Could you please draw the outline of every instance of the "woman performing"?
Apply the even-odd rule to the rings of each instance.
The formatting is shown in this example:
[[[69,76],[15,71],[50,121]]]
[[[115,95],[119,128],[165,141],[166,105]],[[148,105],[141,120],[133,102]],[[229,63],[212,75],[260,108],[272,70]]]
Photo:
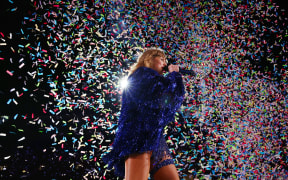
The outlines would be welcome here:
[[[136,64],[132,68],[128,77],[129,86],[123,90],[121,113],[115,139],[112,146],[112,150],[103,157],[104,162],[108,164],[108,168],[114,167],[116,175],[123,177],[125,176],[125,180],[147,180],[150,172],[150,177],[156,180],[178,180],[179,178],[176,168],[163,134],[164,128],[169,122],[174,121],[175,112],[179,109],[183,101],[185,92],[181,74],[177,65],[168,65],[169,74],[164,77],[163,74],[165,65],[167,67],[165,53],[161,49],[151,48],[143,53],[138,59]]]

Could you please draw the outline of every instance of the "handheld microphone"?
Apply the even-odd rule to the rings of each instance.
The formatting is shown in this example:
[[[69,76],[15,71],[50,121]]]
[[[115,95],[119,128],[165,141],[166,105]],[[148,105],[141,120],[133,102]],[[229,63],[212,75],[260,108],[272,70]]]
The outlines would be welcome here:
[[[179,73],[181,73],[183,75],[187,75],[196,76],[196,73],[192,70],[187,70],[180,67],[179,68]],[[168,65],[164,67],[164,70],[168,72],[168,66],[170,65]]]

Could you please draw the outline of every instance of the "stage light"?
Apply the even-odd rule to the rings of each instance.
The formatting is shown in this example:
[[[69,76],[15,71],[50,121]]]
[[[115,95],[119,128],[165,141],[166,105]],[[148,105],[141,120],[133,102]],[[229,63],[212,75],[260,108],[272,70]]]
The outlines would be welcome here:
[[[120,80],[120,88],[123,89],[127,88],[129,86],[128,77],[126,76],[121,79]]]

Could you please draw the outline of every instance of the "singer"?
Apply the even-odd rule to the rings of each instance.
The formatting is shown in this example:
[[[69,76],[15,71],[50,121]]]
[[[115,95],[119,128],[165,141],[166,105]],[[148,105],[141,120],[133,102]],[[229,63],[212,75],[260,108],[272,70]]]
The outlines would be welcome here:
[[[112,145],[111,151],[103,157],[104,162],[108,164],[108,168],[114,167],[116,175],[123,177],[125,176],[125,180],[147,180],[149,176],[156,180],[179,180],[178,174],[164,137],[163,132],[165,126],[170,122],[174,121],[175,112],[179,109],[183,101],[185,92],[181,74],[177,65],[168,65],[169,72],[167,76],[163,77],[164,68],[167,64],[165,55],[162,49],[154,48],[150,48],[145,51],[138,59],[136,64],[131,69],[128,78],[129,86],[123,90],[121,113],[115,139]]]

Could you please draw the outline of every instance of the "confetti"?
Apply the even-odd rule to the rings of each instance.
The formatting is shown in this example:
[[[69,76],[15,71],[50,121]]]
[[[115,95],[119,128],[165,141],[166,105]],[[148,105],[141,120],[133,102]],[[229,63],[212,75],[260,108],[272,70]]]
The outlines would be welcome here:
[[[15,29],[0,29],[0,73],[1,86],[0,91],[1,119],[0,130],[1,146],[3,177],[33,177],[37,174],[47,178],[96,179],[117,179],[112,171],[108,171],[101,158],[109,149],[115,135],[121,102],[121,80],[127,76],[129,68],[137,60],[137,56],[144,48],[154,46],[165,49],[168,61],[187,69],[193,69],[197,73],[197,77],[183,76],[186,87],[185,100],[173,123],[164,128],[168,144],[175,159],[180,178],[215,179],[263,179],[288,178],[287,163],[287,114],[288,110],[287,89],[287,58],[288,44],[287,11],[273,1],[201,1],[197,0],[172,2],[164,1],[143,2],[133,1],[127,3],[120,1],[88,1],[32,0],[24,5],[17,1],[9,0],[6,12],[19,15],[20,11],[27,12]],[[2,114],[8,118],[2,119]]]

